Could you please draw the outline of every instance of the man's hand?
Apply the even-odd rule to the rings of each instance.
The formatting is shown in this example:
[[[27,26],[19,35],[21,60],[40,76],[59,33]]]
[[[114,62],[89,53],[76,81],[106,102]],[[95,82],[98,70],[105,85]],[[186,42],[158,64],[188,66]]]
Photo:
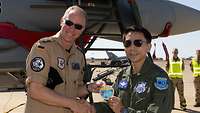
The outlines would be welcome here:
[[[122,110],[124,106],[123,106],[120,98],[115,96],[111,97],[108,101],[108,104],[112,110],[116,113],[121,113],[121,109]]]
[[[96,82],[88,84],[87,88],[89,92],[99,93],[100,88],[105,84],[102,82],[96,83],[98,82]]]
[[[74,113],[96,113],[94,106],[90,105],[86,100],[82,99],[78,99],[75,101],[74,102],[70,108]]]

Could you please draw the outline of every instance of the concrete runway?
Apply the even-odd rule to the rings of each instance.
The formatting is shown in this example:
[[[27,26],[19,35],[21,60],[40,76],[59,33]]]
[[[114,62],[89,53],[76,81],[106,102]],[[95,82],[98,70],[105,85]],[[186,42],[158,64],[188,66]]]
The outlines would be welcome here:
[[[19,105],[21,105],[15,109],[9,112],[10,113],[23,113],[24,111],[24,105],[22,105],[20,104],[24,104],[26,100],[26,95],[24,91],[19,91],[9,92],[3,91],[1,90],[5,90],[5,83],[4,83],[0,81],[0,91],[1,89],[0,96],[0,113],[5,113],[11,109]],[[187,103],[187,110],[185,111],[181,111],[179,108],[179,98],[176,90],[175,97],[176,95],[175,108],[172,112],[173,113],[200,113],[200,107],[193,107],[193,106],[195,103],[195,98],[194,100],[195,93],[194,89],[192,73],[191,73],[189,65],[189,61],[186,61],[185,64],[186,64],[186,68],[184,72],[184,88],[185,96]],[[99,94],[93,94],[94,100],[96,102],[103,101],[103,100]],[[11,79],[13,78],[9,78],[9,83],[10,81],[9,87],[17,86],[19,83],[15,81],[14,83]],[[165,62],[163,61],[155,61],[157,64],[164,68],[165,64]],[[104,70],[105,69],[96,69],[94,73],[94,75]],[[0,75],[0,79],[1,81],[3,77],[3,75]],[[111,78],[113,78],[112,75]]]

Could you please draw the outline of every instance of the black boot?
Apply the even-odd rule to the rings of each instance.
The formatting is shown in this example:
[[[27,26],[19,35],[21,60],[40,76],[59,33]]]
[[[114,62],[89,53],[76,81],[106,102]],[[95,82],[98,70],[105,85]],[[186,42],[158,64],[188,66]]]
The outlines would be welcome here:
[[[196,107],[200,107],[200,103],[197,103],[193,106]]]
[[[180,108],[185,111],[186,109],[187,104],[185,103],[180,103]]]

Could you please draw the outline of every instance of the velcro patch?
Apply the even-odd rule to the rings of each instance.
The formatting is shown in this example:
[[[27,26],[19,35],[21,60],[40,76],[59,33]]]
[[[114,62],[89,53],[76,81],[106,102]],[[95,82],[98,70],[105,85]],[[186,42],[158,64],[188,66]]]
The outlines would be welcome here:
[[[36,72],[40,72],[45,66],[45,63],[43,58],[40,57],[36,57],[32,59],[31,64],[31,69]]]
[[[120,80],[118,86],[119,89],[127,89],[128,87],[128,81],[126,80]]]
[[[78,63],[72,63],[71,66],[72,64],[72,69],[77,70],[81,69],[80,68],[80,64]]]
[[[154,85],[157,89],[161,90],[165,90],[169,88],[167,87],[169,87],[167,78],[163,77],[156,77],[156,82],[155,80]]]

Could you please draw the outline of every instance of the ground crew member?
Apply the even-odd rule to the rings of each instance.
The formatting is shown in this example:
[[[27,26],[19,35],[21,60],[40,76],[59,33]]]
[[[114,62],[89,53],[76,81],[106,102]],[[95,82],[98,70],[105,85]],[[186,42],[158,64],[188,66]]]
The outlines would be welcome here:
[[[25,113],[94,113],[93,107],[85,100],[80,98],[88,94],[86,86],[83,82],[84,67],[85,65],[84,55],[82,53],[75,44],[75,40],[79,37],[85,28],[86,24],[86,13],[80,7],[76,6],[72,6],[67,9],[63,17],[61,18],[60,23],[61,28],[59,32],[55,35],[50,37],[44,38],[36,42],[33,46],[27,58],[26,65],[27,78],[26,82],[27,88],[27,100],[26,104]],[[88,85],[90,93],[93,87]]]
[[[196,55],[196,58],[193,58],[191,64],[190,64],[192,72],[193,72],[194,79],[193,83],[194,81],[195,90],[196,94],[195,92],[195,99],[196,105],[195,103],[194,107],[200,107],[200,50],[197,50],[196,53],[197,57]]]
[[[147,55],[151,47],[151,41],[152,37],[150,33],[146,29],[142,27],[131,26],[125,30],[123,37],[123,42],[125,47],[125,51],[127,56],[130,61],[131,66],[126,67],[119,72],[118,76],[114,85],[115,96],[111,97],[108,101],[108,107],[105,103],[100,107],[96,107],[98,113],[112,113],[112,112],[117,113],[171,113],[172,107],[172,97],[171,93],[173,89],[172,90],[172,85],[170,80],[166,72],[161,68],[153,63],[151,59]]]
[[[173,56],[171,59],[168,59],[166,67],[166,69],[168,72],[168,74],[170,78],[172,81],[174,89],[174,91],[175,93],[175,89],[176,87],[179,95],[180,104],[180,107],[182,110],[186,110],[186,100],[184,96],[184,90],[183,75],[183,71],[185,67],[184,66],[184,61],[178,57],[178,49],[176,48],[174,48],[172,52]],[[174,98],[173,102],[174,104],[174,100],[175,100]]]

